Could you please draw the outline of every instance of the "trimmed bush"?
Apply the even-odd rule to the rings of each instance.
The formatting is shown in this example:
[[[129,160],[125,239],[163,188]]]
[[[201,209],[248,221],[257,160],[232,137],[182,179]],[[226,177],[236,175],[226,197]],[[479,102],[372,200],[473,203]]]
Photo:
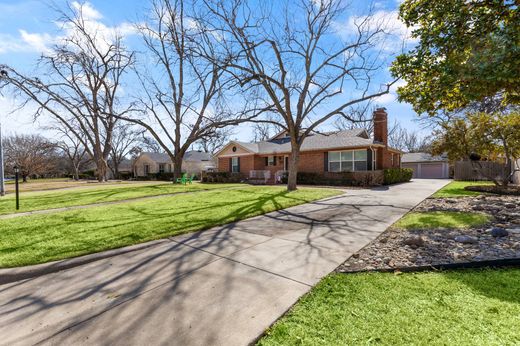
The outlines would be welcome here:
[[[381,185],[383,182],[383,176],[381,171],[361,171],[357,172],[326,172],[322,174],[310,172],[297,172],[297,183],[307,185],[318,185],[341,186],[370,186]],[[287,183],[287,174],[282,175],[282,183]]]
[[[383,170],[384,182],[385,185],[396,184],[396,183],[407,182],[411,180],[413,175],[413,170],[408,168],[389,168]]]
[[[242,177],[240,173],[224,172],[204,172],[202,173],[201,182],[204,183],[237,183],[242,181]]]

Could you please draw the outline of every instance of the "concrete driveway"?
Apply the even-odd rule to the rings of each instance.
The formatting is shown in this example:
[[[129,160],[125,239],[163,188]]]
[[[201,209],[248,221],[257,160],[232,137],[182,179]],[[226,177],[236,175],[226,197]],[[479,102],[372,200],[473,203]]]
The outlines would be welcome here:
[[[153,247],[99,261],[46,276],[0,286],[0,344],[11,345],[43,344],[76,345],[80,344],[125,345],[165,344],[172,345],[245,345],[253,341],[315,284],[355,252],[367,244],[414,206],[450,181],[444,180],[416,180],[409,183],[370,190],[353,190],[344,195],[291,208],[206,231],[169,239]]]

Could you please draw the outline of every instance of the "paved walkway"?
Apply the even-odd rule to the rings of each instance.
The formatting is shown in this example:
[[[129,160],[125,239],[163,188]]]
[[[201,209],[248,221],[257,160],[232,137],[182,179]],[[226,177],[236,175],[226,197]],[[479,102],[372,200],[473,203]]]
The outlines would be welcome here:
[[[376,237],[411,208],[448,182],[444,180],[417,180],[411,183],[371,190],[353,190],[344,195],[275,212],[206,231],[174,238],[151,248],[114,257],[38,278],[0,286],[0,344],[13,345],[41,344],[74,345],[87,344],[110,345],[246,345],[253,341],[303,294],[352,254]]]

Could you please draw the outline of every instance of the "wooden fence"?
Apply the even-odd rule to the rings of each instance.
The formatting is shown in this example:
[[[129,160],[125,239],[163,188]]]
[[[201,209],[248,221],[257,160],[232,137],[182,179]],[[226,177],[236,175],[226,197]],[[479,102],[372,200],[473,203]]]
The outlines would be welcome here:
[[[490,161],[479,161],[475,162],[467,161],[459,161],[455,163],[454,176],[454,180],[468,180],[472,181],[477,180],[489,180],[492,176],[498,178],[502,177],[504,172],[505,166],[499,163]]]

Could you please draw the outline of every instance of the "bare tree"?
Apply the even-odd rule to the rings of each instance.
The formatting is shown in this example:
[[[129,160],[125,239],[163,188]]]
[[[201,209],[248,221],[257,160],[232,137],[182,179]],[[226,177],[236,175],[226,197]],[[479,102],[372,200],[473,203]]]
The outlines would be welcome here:
[[[334,124],[335,128],[340,131],[345,130],[349,130],[359,128],[364,128],[367,132],[369,136],[372,136],[373,132],[374,125],[373,120],[373,111],[378,107],[373,107],[371,102],[364,102],[366,103],[357,104],[345,110],[346,117],[341,116],[335,119]]]
[[[198,143],[198,148],[203,151],[212,154],[214,154],[225,145],[228,141],[232,133],[232,128],[224,128],[216,130],[213,135],[202,138]]]
[[[271,138],[279,132],[281,131],[281,128],[275,124],[271,123],[259,122],[253,124],[253,141],[256,142],[261,141],[265,141]]]
[[[3,140],[5,155],[5,162],[7,172],[13,173],[15,165],[19,167],[23,182],[27,182],[27,178],[34,175],[41,176],[50,175],[56,171],[56,165],[57,161],[56,148],[55,144],[42,136],[38,135],[14,135],[8,137]]]
[[[139,140],[137,145],[134,150],[137,150],[139,153],[144,152],[156,152],[154,153],[162,152],[162,149],[159,143],[152,137],[145,136],[143,135]]]
[[[246,116],[233,114],[227,109],[224,92],[229,85],[230,78],[224,79],[222,66],[203,57],[216,55],[211,42],[202,28],[192,18],[190,7],[191,1],[181,0],[153,0],[149,17],[137,25],[148,53],[147,59],[153,63],[153,68],[143,71],[138,71],[138,77],[142,84],[142,94],[138,99],[143,111],[140,116],[124,117],[129,121],[144,127],[162,147],[174,164],[174,180],[181,175],[183,156],[192,144],[211,137],[218,133],[219,129],[245,121]]]
[[[114,178],[119,178],[119,168],[124,159],[131,154],[132,150],[138,146],[142,137],[144,130],[138,129],[133,125],[128,123],[121,123],[121,122],[116,125],[113,132],[111,150],[110,154],[109,167],[112,172]]]
[[[57,148],[61,150],[63,156],[67,159],[68,167],[73,176],[73,180],[79,180],[79,176],[80,172],[90,161],[87,154],[85,149],[81,141],[73,134],[64,127],[56,127],[55,130],[57,131],[61,138],[56,144]]]
[[[328,120],[340,116],[350,120],[346,110],[351,106],[362,103],[387,93],[394,81],[384,85],[373,85],[374,74],[381,72],[384,62],[381,58],[377,46],[384,32],[385,22],[377,22],[373,16],[360,17],[346,37],[338,35],[335,25],[347,13],[340,0],[305,0],[281,2],[262,2],[252,10],[249,6],[249,2],[241,0],[202,0],[208,12],[200,15],[199,22],[210,28],[209,31],[218,33],[219,49],[226,52],[224,59],[216,62],[238,81],[244,90],[252,92],[253,97],[250,102],[255,104],[255,115],[274,114],[276,120],[266,119],[255,119],[251,121],[273,123],[287,131],[291,141],[291,152],[289,160],[288,190],[296,190],[296,179],[301,146],[305,138]]]
[[[429,152],[431,144],[431,138],[427,136],[423,136],[419,135],[416,131],[409,131],[408,129],[404,128],[398,123],[396,121],[389,132],[388,137],[389,145],[394,148],[403,151],[412,153],[413,152]]]
[[[37,103],[38,107],[35,117],[45,113],[50,115],[80,141],[90,158],[96,163],[98,180],[102,181],[106,180],[107,162],[111,149],[113,131],[119,116],[123,116],[131,110],[130,105],[124,106],[120,97],[121,91],[122,77],[133,62],[133,54],[127,52],[122,43],[122,37],[117,33],[107,33],[96,28],[85,13],[82,5],[74,7],[69,4],[68,9],[62,12],[59,20],[63,25],[64,36],[59,43],[41,57],[38,70],[44,71],[37,77],[30,77],[8,66],[0,66],[1,71],[0,82],[7,83],[14,87],[15,92],[25,98],[23,106],[29,102]]]

